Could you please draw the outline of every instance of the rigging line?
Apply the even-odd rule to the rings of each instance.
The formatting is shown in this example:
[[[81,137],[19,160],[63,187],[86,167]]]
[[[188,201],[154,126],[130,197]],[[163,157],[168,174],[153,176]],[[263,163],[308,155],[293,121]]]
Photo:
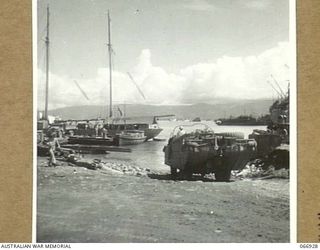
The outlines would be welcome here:
[[[38,53],[37,70],[39,71],[40,68],[41,72],[44,72],[45,65],[45,61],[46,57],[45,58],[45,54],[42,50],[42,52]],[[37,77],[38,79],[38,85],[41,86],[42,86],[43,77],[42,73],[39,77],[39,73]],[[44,50],[44,47],[40,48],[40,49]]]
[[[140,94],[144,99],[145,101],[146,99],[142,91],[139,86],[135,81],[131,74],[128,72],[127,73],[129,77],[136,87]]]
[[[55,23],[54,20],[55,14],[54,12],[50,12],[50,32],[52,33],[56,33],[51,31],[55,30],[54,29],[54,25],[51,24]],[[46,35],[47,34],[42,34],[46,32],[46,27],[47,29],[46,25],[44,25],[43,29],[40,34],[38,31],[38,34],[42,35],[37,37],[39,38],[37,39],[43,40],[44,40],[44,39]],[[46,22],[46,17],[47,13],[46,12],[42,12],[41,24],[42,22]],[[39,21],[40,19],[38,19],[38,23]],[[50,39],[50,43],[52,42]],[[47,8],[46,6],[45,9]]]
[[[85,92],[81,87],[77,81],[75,79],[74,82],[84,97],[88,100],[90,100],[86,93]]]
[[[50,61],[50,67],[49,74],[55,70],[52,70],[56,67],[54,67],[55,65],[54,56],[52,56],[51,49],[52,51],[52,46],[50,46],[50,47],[48,54]],[[50,40],[50,45],[51,45],[52,45],[51,41]]]
[[[267,84],[268,82],[269,84],[272,88],[278,95],[279,96],[282,98],[282,96],[280,92],[275,88],[269,80],[267,80]]]
[[[112,58],[111,62],[113,71],[115,71],[115,56],[112,56],[111,54]],[[110,50],[113,51],[113,49]]]
[[[271,76],[274,82],[275,82],[283,96],[285,96],[285,95],[279,84],[272,74],[271,75]]]
[[[45,68],[45,63],[46,57],[44,52],[42,53],[41,54],[40,61],[41,59],[40,64],[41,65],[39,65],[42,70]]]
[[[43,72],[43,68],[46,66],[44,66],[45,62],[45,57],[43,54],[38,60],[37,71],[38,85],[41,85],[42,87],[43,74],[39,75],[39,70],[40,68],[42,73]]]

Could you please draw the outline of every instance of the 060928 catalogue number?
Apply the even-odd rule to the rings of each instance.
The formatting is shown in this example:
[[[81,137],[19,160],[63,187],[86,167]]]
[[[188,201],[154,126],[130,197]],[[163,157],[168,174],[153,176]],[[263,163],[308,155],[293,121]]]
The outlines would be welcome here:
[[[300,248],[305,249],[314,249],[318,248],[318,244],[312,244],[302,243],[304,244],[300,244]]]

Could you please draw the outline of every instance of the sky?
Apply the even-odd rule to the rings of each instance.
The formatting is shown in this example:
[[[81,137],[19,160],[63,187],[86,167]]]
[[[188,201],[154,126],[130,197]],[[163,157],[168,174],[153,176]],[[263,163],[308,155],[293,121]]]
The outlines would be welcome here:
[[[45,88],[45,45],[44,40],[46,32],[46,7],[50,8],[50,51],[49,55],[50,68],[49,109],[68,106],[87,105],[106,105],[109,100],[107,38],[107,12],[110,11],[111,21],[111,41],[113,48],[113,99],[115,103],[168,104],[192,104],[201,102],[214,103],[226,98],[247,99],[274,98],[278,95],[275,90],[276,84],[270,74],[274,77],[283,90],[287,89],[290,65],[289,56],[289,0],[161,0],[38,0],[38,40],[38,107],[43,109]],[[144,95],[144,99],[126,73],[131,74]],[[86,94],[88,99],[80,92],[74,80]]]

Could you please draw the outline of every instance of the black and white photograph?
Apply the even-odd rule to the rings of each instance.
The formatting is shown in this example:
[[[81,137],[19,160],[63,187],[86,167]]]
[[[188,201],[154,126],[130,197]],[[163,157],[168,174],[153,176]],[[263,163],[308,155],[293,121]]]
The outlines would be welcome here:
[[[296,32],[292,12],[295,0],[52,0],[34,0],[35,61],[33,66],[35,77],[36,160],[36,174],[35,241],[50,243],[287,243],[292,241],[292,199],[291,190],[295,166],[294,157],[296,125],[290,116],[295,114],[295,52],[291,32]]]

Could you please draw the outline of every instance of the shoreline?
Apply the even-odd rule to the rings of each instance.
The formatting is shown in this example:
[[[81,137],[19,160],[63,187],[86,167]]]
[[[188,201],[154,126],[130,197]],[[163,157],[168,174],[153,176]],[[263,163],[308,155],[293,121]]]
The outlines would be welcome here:
[[[174,181],[170,179],[169,172],[158,172],[151,170],[144,176],[130,171],[123,173],[110,167],[94,170],[78,167],[65,165],[56,167],[45,167],[46,158],[38,157],[38,187],[37,242],[289,242],[289,179],[254,180],[246,179],[238,179],[227,182],[203,181],[196,178],[192,181],[182,180]],[[119,162],[112,166],[122,168],[128,167]]]

